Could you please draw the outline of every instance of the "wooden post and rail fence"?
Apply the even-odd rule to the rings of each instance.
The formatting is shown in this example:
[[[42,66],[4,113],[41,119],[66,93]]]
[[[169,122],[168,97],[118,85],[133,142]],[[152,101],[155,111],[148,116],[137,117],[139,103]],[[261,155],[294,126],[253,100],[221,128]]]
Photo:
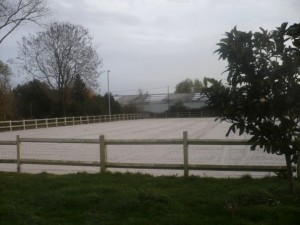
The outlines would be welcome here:
[[[120,114],[104,115],[82,116],[65,117],[55,118],[32,119],[14,120],[0,121],[0,131],[9,131],[20,130],[33,129],[53,127],[63,126],[78,125],[94,123],[111,122],[115,121],[130,120],[144,119],[153,118],[191,118],[207,116],[211,116],[210,114],[202,112],[181,112],[169,113],[146,113],[140,114],[142,113],[132,114]]]
[[[109,122],[125,120],[135,120],[140,119],[147,118],[147,114],[114,114],[110,115],[86,116],[68,117],[54,118],[32,119],[22,120],[18,120],[0,121],[0,131],[9,131],[20,130],[33,129],[53,127],[64,126],[74,125],[78,125],[94,123]]]
[[[21,168],[22,164],[52,165],[71,166],[82,166],[99,167],[101,174],[105,172],[107,168],[147,169],[166,169],[183,170],[185,177],[189,176],[189,170],[227,171],[277,172],[281,171],[282,172],[286,171],[286,166],[256,165],[219,165],[197,164],[189,164],[189,160],[188,147],[191,145],[225,145],[229,146],[240,145],[252,145],[246,140],[230,140],[208,139],[189,139],[186,131],[183,132],[183,137],[179,139],[106,139],[104,135],[100,135],[98,139],[71,139],[49,138],[28,138],[17,136],[15,141],[0,141],[0,145],[16,145],[17,156],[16,159],[0,159],[0,163],[13,164],[17,164],[17,172],[21,173]],[[183,145],[183,160],[182,164],[160,164],[156,163],[152,164],[148,163],[134,163],[108,162],[107,159],[109,152],[108,146],[112,145]],[[99,151],[100,159],[95,162],[76,161],[56,160],[47,160],[25,159],[22,158],[22,143],[53,143],[62,144],[60,143],[94,144],[99,146]],[[300,177],[300,164],[298,159],[298,165],[293,167],[293,172],[297,171],[297,177]]]

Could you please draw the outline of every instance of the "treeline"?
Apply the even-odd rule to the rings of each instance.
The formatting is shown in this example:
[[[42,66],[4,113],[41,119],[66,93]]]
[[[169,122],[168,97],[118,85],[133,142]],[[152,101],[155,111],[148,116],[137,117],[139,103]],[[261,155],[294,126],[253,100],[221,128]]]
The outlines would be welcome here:
[[[75,116],[95,115],[108,114],[108,93],[103,96],[97,94],[86,86],[80,76],[76,76],[72,85],[67,89],[65,98],[66,100],[63,110],[61,104],[58,91],[57,90],[53,90],[46,84],[36,79],[20,85],[1,94],[0,109],[1,120],[29,119],[48,118],[54,117]],[[112,114],[117,114],[122,113],[122,108],[119,103],[115,101],[111,95],[110,100],[111,110]]]
[[[21,76],[28,75],[32,80],[24,84],[18,86],[12,89],[10,83],[10,79],[13,75],[9,66],[0,60],[0,120],[6,120],[48,117],[58,117],[67,116],[108,114],[108,96],[102,96],[95,93],[93,89],[97,88],[98,80],[101,73],[99,69],[102,65],[102,59],[98,54],[97,47],[92,43],[93,38],[89,34],[88,30],[80,25],[64,22],[54,21],[52,22],[43,24],[44,29],[36,34],[29,34],[23,37],[18,44],[18,56],[11,61],[11,65],[18,68],[22,72]],[[31,22],[39,24],[44,17],[46,17],[52,13],[47,5],[47,0],[18,0],[14,1],[6,0],[0,0],[0,45],[20,25]],[[121,109],[120,105],[111,98],[111,113],[120,113]]]

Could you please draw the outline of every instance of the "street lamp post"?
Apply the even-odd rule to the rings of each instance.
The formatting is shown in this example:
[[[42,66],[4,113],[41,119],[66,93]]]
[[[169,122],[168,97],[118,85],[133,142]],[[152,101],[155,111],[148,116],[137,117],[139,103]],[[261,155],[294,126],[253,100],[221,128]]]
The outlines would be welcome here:
[[[108,103],[109,117],[111,121],[111,111],[110,100],[110,96],[109,81],[109,74],[110,70],[108,70],[107,73],[108,89]]]

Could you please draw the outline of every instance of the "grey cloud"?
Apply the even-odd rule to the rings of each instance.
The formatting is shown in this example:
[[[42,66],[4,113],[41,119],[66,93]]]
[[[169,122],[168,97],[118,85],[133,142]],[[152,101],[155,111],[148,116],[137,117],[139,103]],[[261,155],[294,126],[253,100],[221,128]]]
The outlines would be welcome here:
[[[89,29],[90,33],[94,38],[95,44],[101,44],[98,50],[104,61],[103,70],[111,69],[111,91],[141,89],[147,90],[148,87],[174,86],[182,80],[188,77],[201,79],[205,76],[211,76],[220,79],[225,77],[220,75],[225,70],[226,62],[218,61],[218,56],[212,52],[217,48],[216,44],[222,38],[224,33],[230,30],[236,25],[242,30],[258,30],[260,26],[269,29],[273,29],[285,21],[292,23],[299,22],[299,0],[250,0],[246,1],[236,0],[110,0],[49,0],[48,2],[54,13],[52,20],[66,21],[81,25]],[[0,60],[15,56],[17,52],[16,41],[29,32],[35,32],[30,25],[16,31],[13,37],[6,42],[5,46],[0,46]],[[104,75],[99,81],[102,85],[102,93],[106,91],[106,79]]]

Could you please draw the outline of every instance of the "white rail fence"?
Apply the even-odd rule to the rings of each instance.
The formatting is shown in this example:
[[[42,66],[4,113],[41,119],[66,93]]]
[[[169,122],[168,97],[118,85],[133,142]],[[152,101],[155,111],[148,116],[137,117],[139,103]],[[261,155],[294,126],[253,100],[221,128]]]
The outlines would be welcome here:
[[[100,135],[98,139],[70,139],[48,138],[26,138],[17,136],[15,141],[0,141],[0,145],[16,145],[17,156],[16,159],[0,159],[0,163],[11,164],[17,164],[17,172],[20,173],[22,164],[52,165],[71,166],[84,166],[99,167],[101,172],[104,173],[109,168],[145,169],[166,169],[183,170],[186,177],[189,175],[189,170],[227,171],[279,172],[287,171],[285,166],[275,166],[267,165],[263,166],[259,165],[219,165],[197,164],[189,164],[189,155],[188,150],[190,145],[227,145],[231,146],[236,145],[252,145],[246,140],[230,140],[208,139],[188,139],[188,133],[184,130],[182,139],[133,139],[129,140],[113,139],[106,139],[104,135]],[[107,161],[108,149],[108,145],[182,145],[183,153],[183,162],[180,164],[166,164],[134,163],[115,163]],[[22,159],[22,143],[67,143],[94,144],[99,146],[100,157],[98,161],[91,162],[81,161],[51,160]],[[293,172],[297,171],[297,177],[300,177],[300,164],[298,159],[298,165],[293,167]]]
[[[142,119],[147,115],[139,114],[114,114],[113,115],[109,115],[87,116],[68,117],[56,118],[33,119],[24,120],[6,121],[0,121],[0,131],[7,131],[33,129],[63,126],[94,123],[108,122],[126,120],[131,120]]]

